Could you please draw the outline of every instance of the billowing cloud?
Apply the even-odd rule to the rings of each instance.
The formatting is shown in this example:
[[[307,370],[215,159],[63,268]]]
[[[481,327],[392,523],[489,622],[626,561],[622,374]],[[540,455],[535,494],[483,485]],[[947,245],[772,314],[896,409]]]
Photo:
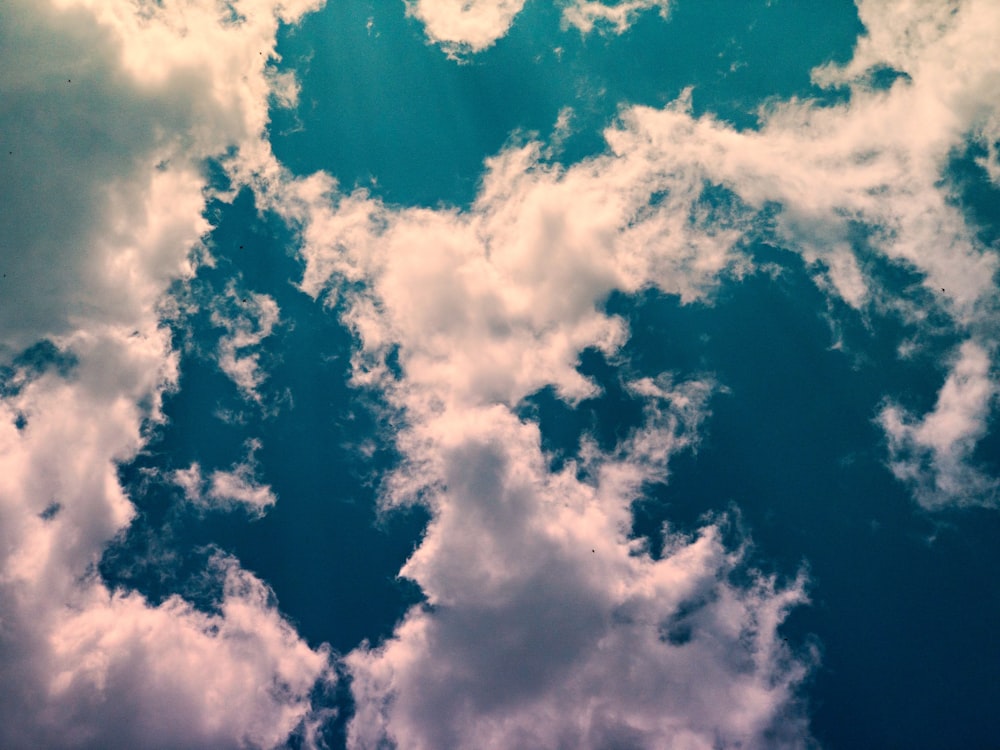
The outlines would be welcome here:
[[[284,85],[267,72],[280,19],[292,21],[314,3],[244,2],[227,10],[213,0],[181,0],[159,3],[6,0],[0,43],[0,82],[5,179],[0,186],[0,236],[4,236],[4,305],[0,313],[0,361],[7,375],[0,410],[0,667],[6,677],[0,706],[0,745],[7,747],[270,747],[309,722],[311,688],[326,674],[328,656],[311,648],[284,622],[267,588],[228,559],[210,571],[223,585],[215,614],[206,614],[175,597],[155,606],[134,593],[111,591],[94,571],[106,545],[128,526],[135,511],[119,482],[117,463],[133,458],[162,417],[161,399],[178,384],[178,361],[156,307],[172,281],[190,276],[204,251],[205,159],[262,135],[272,85]],[[233,499],[266,490],[239,468],[212,478],[208,491]]]
[[[407,0],[407,13],[419,19],[425,26],[427,36],[451,54],[456,55],[466,52],[478,52],[491,46],[506,34],[517,15],[524,7],[524,0]]]
[[[282,744],[295,729],[308,736],[309,693],[326,668],[327,654],[310,649],[276,610],[267,587],[231,561],[222,560],[215,574],[224,576],[224,593],[217,615],[200,612],[176,596],[153,608],[135,594],[111,593],[99,585],[92,585],[71,608],[47,623],[51,628],[47,653],[33,652],[33,668],[46,671],[40,685],[48,694],[42,710],[21,704],[22,716],[9,719],[6,746],[162,747],[267,748]]]
[[[550,383],[567,399],[577,400],[593,393],[593,387],[575,370],[579,352],[591,346],[611,354],[626,338],[623,322],[600,311],[600,303],[615,289],[632,292],[653,285],[691,302],[716,286],[724,273],[740,274],[747,261],[734,248],[747,226],[748,215],[738,203],[719,203],[706,187],[699,165],[661,164],[647,152],[622,150],[567,168],[542,162],[540,144],[531,143],[508,150],[488,161],[482,190],[471,210],[392,209],[362,191],[340,197],[333,182],[322,174],[288,182],[273,165],[247,160],[236,165],[242,178],[258,186],[261,201],[302,227],[304,270],[302,289],[316,296],[349,282],[365,282],[362,292],[345,285],[346,317],[362,342],[355,374],[359,382],[380,380],[387,358],[398,344],[407,384],[435,389],[435,397],[451,402],[512,404]]]
[[[136,594],[110,591],[93,571],[103,547],[130,522],[134,509],[118,483],[115,461],[128,458],[143,444],[142,421],[157,418],[159,393],[177,375],[164,332],[148,339],[105,333],[78,334],[61,344],[75,353],[76,363],[66,374],[48,370],[28,381],[3,402],[0,435],[0,526],[0,587],[4,627],[0,642],[0,661],[10,678],[0,702],[0,743],[5,747],[216,747],[271,746],[307,717],[309,691],[326,670],[327,655],[310,649],[284,624],[264,586],[227,561],[216,573],[227,581],[217,615],[207,616],[175,598],[153,607]]]
[[[926,507],[993,502],[997,483],[970,463],[996,403],[996,250],[983,245],[948,191],[947,161],[972,138],[984,145],[983,172],[996,180],[1000,64],[993,52],[1000,13],[992,3],[861,3],[866,30],[850,63],[815,70],[817,84],[844,89],[841,103],[775,102],[760,112],[760,129],[744,131],[692,111],[689,92],[664,108],[628,107],[606,132],[607,151],[572,166],[552,164],[542,143],[515,143],[487,162],[480,193],[469,208],[396,208],[361,190],[344,195],[326,174],[292,179],[274,159],[264,138],[269,101],[294,102],[295,81],[270,69],[279,21],[292,22],[316,3],[60,0],[50,5],[8,0],[0,41],[1,118],[9,178],[0,187],[8,301],[0,311],[0,622],[0,668],[9,678],[0,706],[0,743],[7,747],[268,747],[315,723],[309,693],[327,675],[328,653],[305,644],[282,618],[267,587],[224,557],[212,565],[223,592],[209,613],[173,596],[156,606],[134,593],[112,590],[93,572],[105,546],[128,526],[135,511],[119,482],[116,465],[135,456],[162,417],[161,399],[179,383],[178,362],[156,308],[172,280],[191,276],[204,252],[205,159],[225,154],[232,176],[301,231],[302,290],[338,309],[357,337],[353,382],[379,389],[393,420],[401,464],[383,483],[383,505],[424,503],[432,513],[426,535],[402,571],[426,594],[383,643],[365,644],[346,658],[357,708],[348,733],[355,747],[507,747],[808,746],[810,737],[797,693],[814,657],[789,650],[777,633],[786,612],[805,601],[803,577],[784,582],[747,566],[746,543],[723,544],[723,518],[706,518],[691,536],[667,531],[662,555],[631,537],[631,505],[650,483],[668,480],[670,458],[696,444],[714,381],[662,377],[621,384],[646,410],[646,423],[608,452],[584,438],[575,457],[556,470],[541,449],[538,427],[516,417],[522,401],[546,386],[572,405],[600,390],[577,369],[582,351],[594,348],[613,361],[630,332],[603,304],[611,294],[655,288],[690,304],[753,267],[747,247],[761,238],[800,253],[821,288],[857,311],[895,314],[918,333],[932,313],[964,338],[931,413],[913,416],[890,401],[878,418],[888,437],[890,467]],[[265,375],[253,352],[278,322],[277,304],[265,294],[237,298],[230,287],[227,311],[217,310],[220,367],[253,400]],[[408,10],[452,54],[485,49],[509,29],[524,3],[414,0]],[[248,459],[204,477],[198,463],[172,475],[194,502],[265,509],[276,499],[253,463]],[[638,11],[666,8],[662,2],[567,5],[568,23],[622,31]],[[895,289],[879,275],[885,265],[906,271],[917,283]],[[901,74],[890,87],[873,86],[874,73],[887,66]]]
[[[428,602],[411,610],[392,638],[377,647],[363,647],[347,656],[357,708],[349,730],[349,746],[374,749],[387,739],[400,748],[633,747],[802,746],[808,730],[794,696],[811,658],[795,657],[775,631],[788,609],[804,601],[802,579],[784,585],[750,570],[751,586],[734,583],[728,575],[741,565],[742,552],[725,549],[717,524],[707,524],[696,536],[669,535],[662,557],[654,559],[639,540],[629,541],[630,505],[646,480],[664,478],[666,459],[692,442],[708,389],[704,383],[656,384],[649,380],[636,390],[650,394],[649,423],[609,457],[588,450],[589,459],[552,474],[540,449],[537,426],[520,422],[503,407],[468,409],[420,423],[402,441],[412,465],[396,480],[394,501],[419,492],[436,513],[422,543],[401,573],[420,584]]]

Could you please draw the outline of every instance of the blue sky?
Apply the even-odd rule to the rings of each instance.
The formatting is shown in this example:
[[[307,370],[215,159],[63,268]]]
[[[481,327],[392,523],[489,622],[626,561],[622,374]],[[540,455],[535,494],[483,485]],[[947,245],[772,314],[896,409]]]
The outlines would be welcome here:
[[[886,748],[990,747],[999,730],[995,677],[1000,473],[998,264],[1000,176],[1000,9],[988,2],[691,2],[687,0],[344,0],[46,0],[3,0],[0,29],[2,290],[0,333],[0,746],[14,748]]]

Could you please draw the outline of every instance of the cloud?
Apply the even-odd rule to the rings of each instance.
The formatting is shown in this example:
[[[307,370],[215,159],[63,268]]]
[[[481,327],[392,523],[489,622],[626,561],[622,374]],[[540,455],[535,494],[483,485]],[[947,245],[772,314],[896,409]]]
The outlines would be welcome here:
[[[325,674],[327,655],[304,644],[282,620],[264,587],[229,561],[215,572],[227,582],[217,615],[205,616],[176,598],[154,607],[135,594],[109,591],[93,570],[105,545],[128,524],[134,512],[117,479],[116,461],[127,460],[143,444],[142,421],[157,418],[160,394],[176,377],[176,356],[168,352],[168,336],[162,330],[157,336],[138,340],[129,334],[78,334],[61,344],[76,353],[78,363],[67,376],[51,370],[29,381],[2,404],[0,426],[0,588],[4,628],[0,638],[0,662],[11,679],[5,686],[0,707],[0,743],[5,747],[218,747],[269,746],[308,717],[310,687]]]
[[[583,34],[591,33],[595,29],[608,29],[617,34],[622,34],[632,25],[639,14],[647,10],[658,9],[661,18],[665,19],[669,16],[670,0],[628,0],[611,4],[593,0],[575,0],[563,8],[563,22],[578,29]]]
[[[227,333],[220,338],[218,349],[218,361],[220,369],[235,383],[245,398],[260,403],[261,399],[257,389],[267,377],[260,367],[259,354],[252,350],[271,334],[280,317],[278,305],[270,295],[256,293],[238,293],[234,283],[230,283],[224,296],[215,300],[210,320],[214,326],[224,328]]]
[[[228,560],[209,571],[223,584],[217,612],[208,615],[175,598],[154,606],[133,592],[110,591],[94,571],[107,544],[125,530],[136,512],[119,481],[118,464],[133,458],[162,419],[162,398],[178,384],[178,360],[156,308],[172,281],[190,276],[204,253],[199,240],[206,231],[204,160],[262,136],[273,78],[267,74],[280,18],[291,22],[314,3],[242,2],[235,20],[214,0],[154,3],[5,0],[0,38],[0,88],[5,104],[0,116],[6,179],[0,185],[0,236],[4,236],[4,304],[0,312],[0,364],[13,374],[0,396],[0,671],[6,676],[0,708],[0,744],[4,747],[269,747],[313,721],[309,692],[326,675],[328,655],[305,644],[282,618],[265,586]],[[207,494],[234,500],[267,500],[248,468],[239,466],[212,479]]]
[[[407,14],[420,20],[425,26],[427,36],[434,42],[440,44],[451,56],[479,52],[491,46],[506,34],[517,15],[524,7],[524,0],[407,0]]]
[[[283,743],[309,713],[309,693],[326,668],[327,654],[309,649],[277,611],[267,587],[230,560],[217,561],[226,586],[218,615],[199,612],[177,596],[152,609],[138,594],[110,593],[95,584],[77,606],[51,623],[50,650],[39,666],[46,666],[50,680],[42,683],[49,696],[41,723],[15,728],[32,732],[20,746],[160,747],[267,748]]]
[[[264,155],[246,155],[232,167],[238,180],[256,186],[260,204],[273,209],[300,228],[305,266],[301,289],[314,296],[330,293],[330,305],[340,296],[348,307],[344,318],[361,340],[355,371],[356,382],[381,383],[396,346],[407,384],[436,387],[435,397],[451,402],[512,404],[550,383],[569,401],[592,395],[594,387],[575,370],[579,352],[591,346],[611,354],[626,338],[623,322],[600,311],[601,305],[613,290],[633,292],[652,285],[688,301],[704,298],[726,273],[740,274],[748,265],[736,248],[750,217],[737,203],[724,203],[707,188],[698,165],[664,165],[642,153],[616,152],[566,168],[541,162],[541,144],[530,143],[512,148],[487,161],[482,191],[469,211],[391,208],[362,191],[338,196],[334,182],[322,174],[293,180]]]
[[[987,432],[987,422],[1000,390],[988,351],[980,343],[969,341],[960,346],[933,410],[918,420],[897,405],[889,404],[880,412],[878,421],[888,437],[891,469],[896,477],[913,487],[915,496],[922,506],[932,510],[950,504],[967,505],[972,504],[995,505],[1000,482],[972,465],[971,460],[976,444]]]
[[[568,168],[544,162],[542,144],[514,145],[488,162],[481,193],[469,210],[389,207],[361,190],[345,196],[326,175],[290,179],[261,144],[246,144],[231,165],[235,177],[256,187],[261,204],[276,209],[301,229],[305,292],[344,303],[345,319],[358,335],[355,381],[383,388],[403,427],[396,442],[406,462],[385,484],[385,505],[424,501],[434,512],[426,536],[402,572],[424,590],[428,604],[412,608],[387,642],[363,646],[346,657],[357,707],[349,732],[354,747],[373,747],[388,737],[404,747],[713,746],[721,742],[756,747],[808,745],[808,729],[796,696],[811,657],[791,653],[776,630],[789,609],[805,601],[803,578],[783,584],[746,566],[744,548],[723,545],[720,519],[708,520],[694,536],[669,535],[661,558],[629,539],[630,505],[646,482],[664,480],[670,455],[691,446],[711,385],[650,380],[629,384],[635,395],[649,400],[650,427],[633,435],[611,456],[584,444],[579,461],[553,474],[540,448],[537,428],[512,416],[521,399],[550,384],[570,403],[597,391],[576,369],[580,351],[593,346],[613,357],[629,332],[600,306],[610,293],[656,287],[687,302],[708,299],[723,277],[749,268],[741,243],[764,236],[802,254],[823,289],[857,309],[892,304],[919,327],[922,305],[950,314],[957,330],[987,330],[994,319],[996,253],[980,244],[941,181],[948,155],[968,137],[992,131],[995,71],[989,53],[967,60],[994,28],[988,6],[973,4],[940,22],[879,14],[877,6],[861,6],[870,32],[847,67],[817,70],[817,82],[851,87],[848,103],[823,107],[804,101],[776,103],[763,113],[760,131],[738,131],[708,116],[694,117],[685,96],[664,109],[629,107],[607,132],[608,152]],[[878,418],[889,439],[890,467],[927,508],[995,497],[995,482],[968,463],[994,404],[993,340],[963,344],[932,412],[917,418],[890,404]],[[229,620],[209,621],[177,601],[153,609],[126,595],[116,606],[192,635],[230,666],[236,658],[222,635]],[[263,506],[273,500],[247,463],[204,480],[197,465],[175,476],[201,498]],[[256,362],[237,353],[260,342],[276,319],[258,305],[243,318],[227,318],[229,375],[249,393],[260,381]],[[882,286],[868,261],[872,253],[915,272],[923,282],[919,297]],[[76,504],[41,495],[33,510],[40,529],[66,518]],[[264,716],[305,716],[301,688],[252,710]],[[908,73],[888,90],[874,90],[864,77],[877,64],[891,64]],[[519,8],[491,16],[478,4],[468,10],[492,19],[476,43],[487,46]],[[432,31],[430,4],[411,6],[438,41],[468,42],[469,31]],[[272,608],[257,606],[252,633],[279,619]],[[100,540],[127,522],[128,504],[121,501]],[[68,685],[95,683],[101,671],[79,666]],[[101,663],[101,651],[68,650],[78,664]],[[904,49],[914,39],[926,39],[918,56]],[[300,646],[291,636],[276,641],[294,652]],[[227,706],[246,706],[219,687]],[[13,570],[38,566],[25,554]],[[286,733],[292,719],[268,723]]]
[[[983,340],[963,348],[931,414],[916,419],[891,406],[882,413],[894,468],[925,503],[968,501],[952,490],[975,486],[968,462],[994,397],[997,252],[979,241],[944,180],[951,153],[994,127],[998,63],[991,51],[999,20],[992,4],[971,2],[940,18],[937,3],[861,4],[868,31],[850,64],[815,70],[816,83],[845,89],[839,104],[793,99],[762,108],[759,130],[740,130],[692,110],[689,91],[663,108],[627,106],[606,133],[607,151],[569,167],[548,163],[542,143],[515,143],[487,161],[480,192],[470,208],[393,208],[362,190],[344,194],[327,174],[293,179],[264,148],[243,151],[228,164],[237,183],[253,185],[260,205],[276,211],[300,231],[304,291],[339,309],[359,340],[353,364],[355,384],[380,388],[392,411],[403,465],[384,482],[385,507],[421,501],[433,511],[426,535],[401,573],[423,589],[428,603],[412,608],[390,638],[347,655],[357,709],[349,730],[353,747],[375,747],[387,739],[406,747],[805,746],[811,741],[795,693],[811,662],[784,646],[776,631],[788,608],[805,601],[803,579],[784,584],[745,567],[743,549],[722,545],[721,520],[707,520],[695,536],[669,535],[659,559],[629,537],[631,504],[647,482],[665,480],[670,456],[691,446],[710,385],[656,380],[628,384],[633,396],[646,399],[649,423],[608,456],[586,441],[575,464],[554,473],[541,450],[538,429],[514,416],[521,400],[549,385],[570,405],[598,391],[577,369],[581,351],[594,347],[613,359],[628,335],[626,324],[602,308],[610,294],[656,288],[686,302],[709,301],[716,287],[753,267],[746,246],[764,240],[801,254],[820,287],[861,314],[895,315],[918,331],[932,313]],[[489,46],[521,7],[472,4],[463,13],[490,20],[476,45]],[[417,3],[411,11],[432,28],[432,12],[453,18],[457,6]],[[899,289],[884,281],[879,268],[905,269],[918,283]],[[888,89],[873,85],[872,70],[884,64],[904,72]],[[471,32],[428,30],[434,40],[470,44]]]
[[[431,526],[401,574],[418,582],[429,601],[412,609],[386,644],[362,647],[347,656],[356,708],[349,733],[352,747],[376,747],[386,738],[404,747],[661,746],[668,742],[710,746],[716,737],[762,747],[773,736],[792,747],[809,742],[795,693],[811,662],[788,651],[776,631],[787,609],[805,601],[802,578],[785,586],[742,565],[742,552],[722,545],[720,523],[707,522],[697,537],[672,536],[661,560],[630,539],[630,505],[648,481],[664,481],[670,456],[694,444],[712,382],[642,379],[626,386],[646,407],[647,423],[608,456],[586,440],[577,463],[553,474],[540,448],[538,429],[513,415],[521,399],[550,384],[570,403],[598,392],[576,369],[581,351],[593,346],[612,358],[628,333],[622,321],[603,312],[600,305],[614,289],[637,291],[653,284],[686,300],[704,299],[727,271],[738,274],[747,266],[735,245],[747,227],[742,207],[717,201],[697,167],[670,169],[643,153],[619,151],[567,168],[544,164],[537,143],[509,149],[488,162],[481,193],[469,211],[391,208],[361,191],[342,196],[324,174],[292,180],[271,162],[234,164],[240,178],[256,186],[261,203],[276,210],[301,229],[305,292],[343,303],[344,319],[358,334],[354,381],[378,388],[396,413],[396,444],[405,464],[382,482],[385,508],[419,502],[432,509]],[[742,587],[730,575],[742,570],[753,583]]]
[[[406,0],[407,15],[417,18],[424,24],[427,36],[434,43],[439,44],[448,55],[456,59],[488,49],[507,34],[525,4],[524,0]],[[562,4],[563,25],[575,27],[583,34],[591,33],[595,28],[621,34],[625,32],[642,12],[656,8],[662,18],[667,19],[670,5],[669,0],[630,0],[613,4],[592,0],[573,0]]]
[[[6,345],[18,350],[44,336],[65,333],[86,320],[131,321],[151,311],[153,301],[171,279],[192,273],[189,253],[204,231],[201,161],[264,131],[272,82],[267,73],[278,23],[275,7],[267,2],[240,3],[245,19],[226,23],[216,2],[194,0],[164,4],[62,0],[53,4],[6,0],[5,15],[9,21],[0,32],[0,85],[6,104],[0,117],[6,178],[0,186],[0,234],[5,237],[4,308],[0,313],[0,332]],[[290,21],[315,4],[282,3],[281,16]]]
[[[256,477],[257,468],[254,453],[262,447],[260,441],[251,439],[248,443],[248,455],[245,460],[236,464],[228,471],[214,470],[207,479],[203,478],[201,466],[196,462],[186,469],[175,470],[170,476],[171,480],[184,491],[186,499],[197,506],[207,509],[230,510],[236,507],[242,507],[253,516],[260,517],[278,500],[269,485],[259,483]]]
[[[744,564],[742,551],[721,544],[721,520],[707,520],[695,536],[671,535],[660,559],[629,538],[631,504],[646,482],[665,480],[670,456],[691,445],[710,386],[641,380],[628,388],[647,402],[648,426],[607,456],[585,441],[578,461],[554,473],[542,452],[537,428],[513,415],[521,400],[547,385],[572,404],[597,392],[576,368],[582,350],[593,347],[613,358],[629,333],[623,321],[603,312],[609,294],[655,287],[688,302],[708,299],[725,277],[737,277],[753,265],[743,248],[761,238],[802,254],[821,288],[859,311],[894,312],[918,328],[931,308],[950,317],[955,330],[986,329],[994,319],[996,253],[979,242],[942,180],[950,153],[990,119],[995,66],[989,54],[966,62],[965,50],[983,48],[995,28],[989,7],[975,5],[937,37],[890,89],[878,90],[848,67],[817,70],[816,81],[850,88],[847,102],[822,106],[801,99],[774,103],[761,112],[761,128],[743,132],[709,116],[693,116],[689,91],[665,108],[628,107],[606,132],[607,152],[567,167],[545,162],[542,143],[514,144],[487,162],[480,192],[468,210],[392,208],[364,191],[343,194],[325,174],[293,179],[265,151],[247,152],[229,164],[235,178],[301,231],[304,291],[338,306],[359,340],[353,362],[355,383],[380,388],[394,412],[403,466],[384,482],[384,505],[424,502],[433,513],[426,535],[401,573],[419,584],[428,601],[411,609],[388,641],[359,648],[347,656],[356,708],[348,733],[352,747],[376,747],[388,740],[402,747],[806,746],[811,743],[796,692],[810,665],[810,656],[792,654],[776,633],[788,609],[805,601],[803,578],[784,585]],[[897,474],[919,487],[969,486],[967,460],[982,431],[991,397],[988,345],[964,351],[934,413],[919,421],[888,409],[883,415]],[[871,258],[912,271],[922,285],[900,291],[882,283]],[[888,16],[866,14],[871,38],[881,39]],[[933,464],[932,479],[906,475],[915,460]],[[871,59],[908,61],[883,50]],[[488,45],[509,18],[481,39]],[[951,75],[967,63],[970,76]]]
[[[691,443],[689,418],[703,414],[704,384],[688,383],[671,392],[658,388],[661,411],[614,456],[591,455],[587,463],[549,473],[536,425],[521,423],[503,407],[469,409],[417,425],[402,443],[413,466],[394,487],[424,486],[423,500],[435,511],[422,543],[401,572],[421,585],[428,602],[411,609],[392,637],[378,646],[363,646],[346,657],[357,707],[349,728],[349,747],[374,748],[388,740],[400,748],[464,748],[802,746],[809,736],[795,693],[813,658],[793,655],[775,631],[789,609],[805,601],[802,578],[783,586],[742,564],[743,551],[725,549],[718,523],[708,523],[693,537],[669,533],[662,557],[654,560],[639,540],[629,540],[630,508],[644,481],[664,479],[668,457]],[[740,568],[753,582],[739,585],[729,575]]]

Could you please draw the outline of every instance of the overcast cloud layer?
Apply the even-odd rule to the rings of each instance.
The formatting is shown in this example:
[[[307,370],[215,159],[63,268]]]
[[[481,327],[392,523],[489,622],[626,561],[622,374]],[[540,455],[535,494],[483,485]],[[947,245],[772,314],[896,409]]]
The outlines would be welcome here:
[[[351,748],[621,748],[810,747],[808,681],[819,651],[784,641],[779,628],[793,609],[809,606],[809,574],[783,578],[753,567],[738,511],[706,517],[691,535],[667,528],[662,552],[632,536],[632,502],[670,478],[671,461],[696,450],[723,384],[711,372],[683,379],[670,371],[621,383],[644,417],[611,448],[585,437],[574,458],[558,466],[543,450],[539,426],[521,415],[524,401],[546,387],[572,406],[600,391],[577,367],[587,349],[614,361],[632,332],[603,305],[610,295],[655,289],[688,303],[711,302],[717,289],[756,270],[750,244],[762,240],[798,253],[823,294],[864,319],[894,314],[918,332],[899,344],[900,356],[913,356],[942,325],[961,342],[946,357],[937,401],[927,413],[911,413],[892,392],[871,419],[884,434],[884,464],[925,510],[997,504],[998,483],[975,454],[997,412],[997,256],[962,210],[945,170],[972,142],[983,174],[999,186],[1000,7],[991,2],[861,2],[865,30],[849,62],[812,71],[816,84],[845,92],[838,104],[774,100],[759,112],[760,128],[746,131],[693,110],[690,90],[661,108],[627,106],[605,132],[605,152],[571,165],[552,162],[547,144],[523,135],[486,161],[477,196],[469,207],[417,208],[387,204],[373,192],[342,188],[325,172],[296,176],[272,154],[266,130],[270,105],[296,103],[297,83],[273,65],[279,23],[295,24],[320,2],[180,0],[162,3],[3,0],[0,30],[0,126],[8,172],[0,188],[5,301],[0,310],[0,745],[7,747],[277,747],[294,735],[306,746],[322,746],[319,729],[333,712],[315,702],[338,670],[347,675],[354,706],[345,734]],[[169,291],[214,261],[205,245],[207,200],[231,201],[242,186],[295,232],[301,289],[352,331],[351,384],[379,399],[400,461],[381,481],[381,513],[420,504],[431,514],[428,527],[402,571],[423,593],[384,642],[366,641],[345,655],[303,641],[266,584],[225,553],[214,554],[206,571],[222,592],[209,611],[176,595],[154,604],[132,590],[111,590],[96,570],[102,553],[137,513],[116,469],[136,456],[164,421],[163,399],[184,385],[167,323],[182,303]],[[241,292],[236,278],[208,311],[222,337],[210,355],[252,408],[269,376],[257,351],[285,320],[273,296]],[[242,509],[257,518],[281,502],[254,457],[268,435],[248,435],[244,458],[225,469],[190,465],[159,478],[202,512]],[[399,9],[420,21],[428,41],[468,63],[509,32],[524,3],[414,0]],[[580,33],[624,34],[642,13],[670,23],[670,3],[560,4],[564,25]],[[234,189],[222,193],[209,182],[206,159],[220,159]],[[883,283],[879,268],[904,268],[916,280],[901,290]],[[899,73],[890,86],[875,85],[877,70]]]

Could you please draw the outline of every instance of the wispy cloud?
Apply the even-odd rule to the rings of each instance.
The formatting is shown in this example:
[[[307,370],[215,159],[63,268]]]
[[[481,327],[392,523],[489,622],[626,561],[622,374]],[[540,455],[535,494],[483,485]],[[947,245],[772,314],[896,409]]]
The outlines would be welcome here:
[[[606,29],[618,34],[624,33],[634,22],[638,15],[645,11],[657,9],[662,19],[667,19],[671,4],[670,0],[628,0],[611,4],[594,0],[575,0],[566,4],[563,10],[563,22],[574,27],[584,34],[590,33],[595,29],[602,30]]]
[[[214,302],[211,318],[212,325],[225,329],[226,333],[220,340],[218,346],[218,361],[220,369],[235,383],[245,398],[260,403],[261,399],[258,388],[268,376],[261,368],[257,348],[263,340],[271,335],[280,317],[278,305],[270,295],[250,292],[240,293],[232,282],[223,296]]]
[[[997,503],[1000,481],[972,465],[972,456],[977,443],[987,432],[988,420],[1000,390],[988,351],[980,344],[969,340],[960,347],[932,411],[917,420],[896,404],[889,404],[880,412],[878,420],[888,437],[890,456],[889,464],[895,476],[911,486],[918,501],[926,508],[933,509],[952,504],[993,505]]]
[[[186,469],[179,469],[171,473],[170,478],[184,493],[187,500],[197,506],[206,509],[229,510],[239,506],[252,516],[262,516],[277,500],[270,486],[259,482],[256,476],[257,466],[254,454],[261,446],[260,440],[252,440],[247,443],[248,457],[227,470],[215,470],[206,479],[198,463],[194,463]]]

